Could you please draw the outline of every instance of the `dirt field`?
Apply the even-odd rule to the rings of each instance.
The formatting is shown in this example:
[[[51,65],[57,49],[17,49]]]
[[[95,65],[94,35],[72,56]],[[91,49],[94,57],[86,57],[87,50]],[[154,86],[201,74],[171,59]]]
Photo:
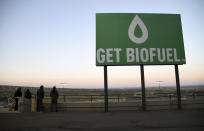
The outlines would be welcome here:
[[[111,112],[107,113],[101,112],[68,112],[46,113],[0,113],[0,130],[3,131],[53,131],[110,131],[147,131],[151,130],[158,131],[204,131],[204,110],[184,110],[180,111],[176,110],[170,111],[158,111],[136,112],[137,111],[131,112]]]

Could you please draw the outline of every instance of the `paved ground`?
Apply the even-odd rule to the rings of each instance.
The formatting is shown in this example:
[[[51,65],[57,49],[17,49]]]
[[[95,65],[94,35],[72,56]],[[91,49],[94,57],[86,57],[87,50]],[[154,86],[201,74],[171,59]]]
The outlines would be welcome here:
[[[174,110],[176,111],[159,111],[137,112],[111,112],[107,113],[101,112],[68,112],[46,113],[0,113],[0,131],[60,131],[147,131],[151,130],[156,131],[204,131],[204,110],[184,110],[180,111]]]

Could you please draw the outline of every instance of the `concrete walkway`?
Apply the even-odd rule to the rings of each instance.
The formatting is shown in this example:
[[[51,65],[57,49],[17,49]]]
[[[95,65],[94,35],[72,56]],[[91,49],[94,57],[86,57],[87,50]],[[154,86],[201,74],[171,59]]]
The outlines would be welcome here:
[[[122,112],[111,112],[107,113],[101,112],[68,112],[46,113],[0,113],[0,130],[3,131],[63,131],[151,131],[149,130],[158,131],[204,131],[204,110],[185,110],[179,111],[176,110],[172,111],[159,111],[137,112],[130,112],[126,111]]]

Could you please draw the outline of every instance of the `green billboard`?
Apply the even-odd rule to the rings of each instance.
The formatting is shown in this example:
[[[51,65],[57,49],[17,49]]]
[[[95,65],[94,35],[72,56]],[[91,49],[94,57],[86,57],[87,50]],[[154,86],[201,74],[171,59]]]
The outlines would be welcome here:
[[[178,14],[154,14],[132,13],[97,13],[96,16],[96,66],[111,65],[163,65],[184,64],[186,63],[185,56],[180,15]]]

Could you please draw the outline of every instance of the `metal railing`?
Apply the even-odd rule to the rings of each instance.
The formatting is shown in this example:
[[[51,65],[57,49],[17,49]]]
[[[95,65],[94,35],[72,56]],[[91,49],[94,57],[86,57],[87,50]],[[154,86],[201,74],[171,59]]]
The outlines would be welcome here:
[[[60,95],[58,99],[58,103],[62,105],[58,107],[65,109],[66,108],[104,108],[104,95]],[[159,94],[147,95],[146,98],[146,102],[147,110],[152,110],[173,109],[177,109],[177,98],[176,93],[157,93]],[[119,110],[125,107],[125,110],[131,109],[132,110],[140,110],[141,108],[141,96],[137,94],[138,95],[128,94],[115,94],[113,95],[109,95],[108,98],[109,104],[109,108],[116,108]],[[181,100],[182,105],[184,109],[187,108],[200,108],[204,109],[204,93],[187,93],[182,95]],[[44,102],[50,103],[50,97],[45,97]]]
[[[82,111],[84,110],[89,111],[93,111],[97,110],[100,111],[104,111],[104,95],[90,95],[84,94],[86,95],[79,94],[73,95],[69,95],[63,94],[65,95],[60,95],[58,99],[58,105],[59,111],[67,111],[71,110],[73,111],[77,110]],[[142,100],[141,95],[139,92],[136,94],[110,94],[108,97],[109,105],[109,109],[110,111],[131,110],[142,110]],[[146,99],[146,106],[147,110],[160,110],[177,109],[177,98],[176,93],[155,93],[149,94],[147,92]],[[194,92],[192,93],[183,93],[181,98],[181,102],[183,109],[204,109],[204,92]],[[45,96],[44,100],[43,98],[43,103],[46,109],[44,110],[49,111],[50,109],[50,104],[51,100],[50,96]],[[8,100],[9,104],[10,103],[14,102],[14,100],[10,98]],[[36,100],[36,96],[34,94],[32,98]],[[26,106],[26,102],[22,103]]]

